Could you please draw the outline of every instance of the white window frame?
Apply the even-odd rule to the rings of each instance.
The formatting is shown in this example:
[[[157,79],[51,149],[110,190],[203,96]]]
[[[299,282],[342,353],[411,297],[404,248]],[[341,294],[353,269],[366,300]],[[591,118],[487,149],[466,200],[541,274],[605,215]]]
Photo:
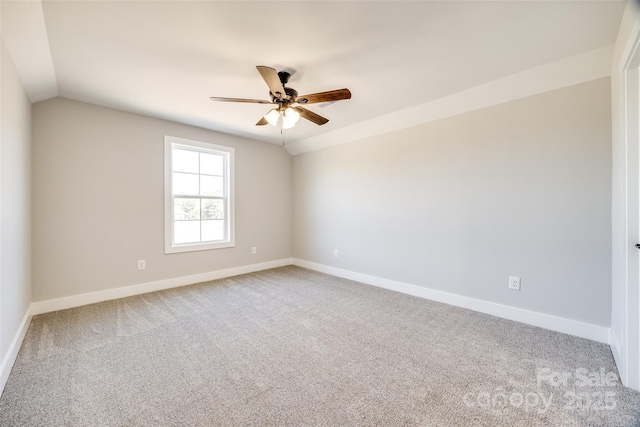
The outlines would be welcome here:
[[[234,148],[230,147],[165,135],[164,142],[164,169],[165,235],[165,254],[177,253],[235,247],[235,223],[234,164]],[[175,145],[200,152],[210,152],[218,155],[223,154],[226,160],[225,169],[225,197],[226,239],[222,241],[210,242],[202,242],[179,244],[174,244],[174,215],[172,187],[172,149]]]

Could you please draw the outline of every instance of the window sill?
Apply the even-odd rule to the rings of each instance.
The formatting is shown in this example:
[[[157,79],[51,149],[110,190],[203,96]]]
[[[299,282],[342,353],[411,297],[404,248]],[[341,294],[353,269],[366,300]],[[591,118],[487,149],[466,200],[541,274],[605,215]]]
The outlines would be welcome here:
[[[221,243],[216,243],[190,244],[182,246],[177,246],[165,247],[165,254],[169,254],[198,251],[219,249],[226,248],[235,247],[235,242],[223,242]]]

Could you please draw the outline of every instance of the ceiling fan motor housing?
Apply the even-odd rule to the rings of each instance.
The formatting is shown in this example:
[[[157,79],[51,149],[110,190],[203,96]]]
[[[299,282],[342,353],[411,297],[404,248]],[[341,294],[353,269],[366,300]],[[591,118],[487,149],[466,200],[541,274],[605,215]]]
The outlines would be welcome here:
[[[270,94],[273,102],[276,103],[291,103],[295,102],[298,95],[298,93],[295,89],[287,87],[284,88],[286,95],[289,98],[278,97],[272,94]]]
[[[280,71],[276,74],[278,74],[280,80],[283,85],[283,86],[287,84],[291,75],[291,74],[285,71]]]

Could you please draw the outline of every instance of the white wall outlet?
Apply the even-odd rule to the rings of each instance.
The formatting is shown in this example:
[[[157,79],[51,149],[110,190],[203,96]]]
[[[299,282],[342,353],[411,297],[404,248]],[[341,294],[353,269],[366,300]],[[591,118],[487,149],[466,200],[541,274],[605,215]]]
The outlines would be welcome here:
[[[509,289],[520,291],[521,279],[520,277],[509,276],[509,281],[508,285]]]
[[[339,257],[339,251],[338,249],[334,249],[334,257],[337,258]]]
[[[257,247],[252,247],[251,250],[251,254],[253,255],[257,254]]]
[[[138,260],[137,263],[137,270],[145,270],[146,268],[146,261],[144,260]]]

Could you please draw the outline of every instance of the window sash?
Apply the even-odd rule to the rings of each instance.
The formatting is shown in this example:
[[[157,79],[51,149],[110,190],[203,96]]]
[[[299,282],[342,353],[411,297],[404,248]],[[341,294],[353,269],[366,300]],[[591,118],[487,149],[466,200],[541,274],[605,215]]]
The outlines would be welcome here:
[[[172,220],[173,224],[172,229],[172,245],[175,247],[190,245],[214,243],[227,242],[229,239],[229,206],[227,198],[219,197],[187,197],[179,195],[177,196],[172,196],[172,205],[175,206],[175,199],[188,198],[210,200],[223,200],[223,218],[202,218],[202,205],[200,205],[200,218],[194,219],[175,219],[175,212],[172,210]],[[180,243],[176,243],[175,234],[175,222],[195,222],[200,222],[205,221],[224,221],[223,233],[224,232],[222,239],[216,240],[202,240],[202,224],[200,230],[200,240],[191,242]]]

